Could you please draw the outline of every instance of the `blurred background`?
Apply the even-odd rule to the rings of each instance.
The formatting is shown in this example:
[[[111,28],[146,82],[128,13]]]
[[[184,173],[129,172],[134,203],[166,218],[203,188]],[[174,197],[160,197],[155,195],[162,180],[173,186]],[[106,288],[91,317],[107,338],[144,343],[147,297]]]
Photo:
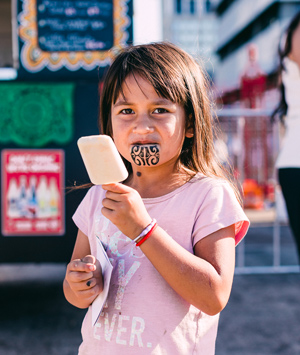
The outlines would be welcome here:
[[[63,298],[61,288],[66,263],[70,258],[76,235],[76,229],[71,217],[85,193],[82,189],[67,194],[67,188],[89,181],[77,147],[77,139],[85,135],[98,134],[97,120],[99,95],[103,74],[118,50],[132,43],[137,44],[163,40],[173,42],[188,52],[204,65],[212,84],[212,97],[216,103],[216,114],[221,126],[221,134],[215,145],[223,164],[230,164],[243,189],[245,210],[252,223],[247,237],[237,248],[236,276],[231,299],[221,319],[217,354],[300,354],[299,321],[299,269],[295,244],[289,227],[285,205],[274,166],[282,139],[282,128],[278,122],[271,124],[270,115],[280,100],[277,73],[279,64],[278,49],[283,33],[291,19],[300,8],[300,1],[274,0],[13,0],[0,0],[0,135],[1,170],[0,286],[1,314],[0,319],[0,354],[75,354],[80,340],[80,325],[84,312],[72,308]],[[232,333],[242,333],[232,340]]]

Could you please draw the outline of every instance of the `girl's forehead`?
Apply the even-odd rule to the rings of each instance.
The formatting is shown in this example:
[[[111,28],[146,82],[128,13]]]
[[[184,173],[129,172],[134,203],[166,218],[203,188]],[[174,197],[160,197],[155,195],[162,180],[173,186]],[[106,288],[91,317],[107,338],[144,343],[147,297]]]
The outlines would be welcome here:
[[[180,78],[174,78],[170,80],[156,73],[133,71],[124,77],[116,80],[115,85],[112,104],[114,104],[120,99],[124,100],[128,96],[132,96],[132,94],[142,94],[146,97],[150,95],[153,96],[168,100],[174,103],[184,104],[186,101],[186,89],[185,85]]]
[[[116,98],[116,101],[121,100],[119,99],[125,100],[129,97],[134,98],[143,97],[147,98],[152,97],[160,97],[160,96],[155,89],[151,83],[145,78],[138,74],[129,74],[124,80],[120,87],[118,91],[118,94]]]
[[[144,90],[142,89],[145,88],[152,88],[150,89],[154,90],[154,88],[152,84],[145,78],[139,74],[131,73],[133,74],[129,74],[124,80],[122,84],[122,88],[124,92],[125,90],[131,92],[136,89]]]

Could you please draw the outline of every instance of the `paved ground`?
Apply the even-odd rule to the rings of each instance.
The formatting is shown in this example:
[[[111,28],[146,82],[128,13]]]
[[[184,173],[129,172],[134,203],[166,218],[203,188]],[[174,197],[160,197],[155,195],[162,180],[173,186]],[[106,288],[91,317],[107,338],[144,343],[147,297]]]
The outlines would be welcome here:
[[[277,354],[288,355],[300,355],[300,349],[300,273],[296,274],[256,275],[239,275],[235,277],[233,288],[230,300],[227,306],[222,313],[220,319],[219,331],[217,341],[217,355],[273,355]]]
[[[80,340],[80,327],[85,311],[76,309],[68,304],[64,299],[61,286],[64,274],[65,265],[0,265],[0,355],[71,355],[76,354]],[[290,355],[300,355],[300,273],[279,274],[235,275],[231,297],[227,306],[221,315],[217,345],[216,355],[271,355],[275,354]],[[262,242],[270,237],[271,228],[252,228],[248,236],[249,240],[248,245],[247,259],[251,264],[255,258],[263,263],[270,249]],[[285,262],[290,264],[297,262],[292,240],[285,228],[283,232],[284,238],[282,244]]]
[[[1,301],[0,316],[0,355],[70,355],[77,354],[77,350],[80,342],[80,326],[84,315],[84,311],[74,308],[65,301],[62,291],[62,282],[64,274],[64,265],[22,265],[18,266],[2,266],[0,274],[2,279],[0,283],[0,297]]]

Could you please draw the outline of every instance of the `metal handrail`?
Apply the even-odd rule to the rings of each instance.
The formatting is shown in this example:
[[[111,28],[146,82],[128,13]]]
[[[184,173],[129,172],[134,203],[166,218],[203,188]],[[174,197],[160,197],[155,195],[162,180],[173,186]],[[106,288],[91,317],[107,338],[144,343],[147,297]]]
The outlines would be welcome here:
[[[272,273],[290,273],[299,272],[300,270],[298,265],[281,265],[280,262],[281,251],[280,238],[280,222],[275,211],[275,217],[273,225],[273,246],[272,250],[273,254],[273,266],[246,266],[245,264],[246,246],[244,241],[241,242],[237,248],[237,259],[235,273],[238,274],[249,274]],[[273,111],[261,109],[235,108],[225,108],[215,111],[218,118],[222,119],[232,118],[237,120],[237,123],[235,127],[236,133],[239,137],[241,144],[245,145],[244,138],[245,121],[252,118],[262,117],[270,119],[272,112]],[[272,133],[271,133],[273,140],[272,151],[270,155],[275,157],[277,155],[279,148],[279,126],[277,122],[272,125]],[[237,167],[240,172],[240,181],[243,182],[245,178],[243,168],[244,167],[243,152],[238,156]],[[268,124],[270,124],[271,120],[267,120]],[[274,170],[274,176],[275,174],[275,168]]]

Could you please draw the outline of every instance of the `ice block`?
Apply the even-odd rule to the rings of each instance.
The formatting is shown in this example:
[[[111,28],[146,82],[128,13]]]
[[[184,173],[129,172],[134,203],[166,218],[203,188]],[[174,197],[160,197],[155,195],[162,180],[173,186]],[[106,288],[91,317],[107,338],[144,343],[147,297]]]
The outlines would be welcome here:
[[[98,185],[123,181],[128,177],[128,172],[120,155],[111,137],[106,135],[93,135],[79,138],[77,143],[84,163],[90,179],[93,184]]]

